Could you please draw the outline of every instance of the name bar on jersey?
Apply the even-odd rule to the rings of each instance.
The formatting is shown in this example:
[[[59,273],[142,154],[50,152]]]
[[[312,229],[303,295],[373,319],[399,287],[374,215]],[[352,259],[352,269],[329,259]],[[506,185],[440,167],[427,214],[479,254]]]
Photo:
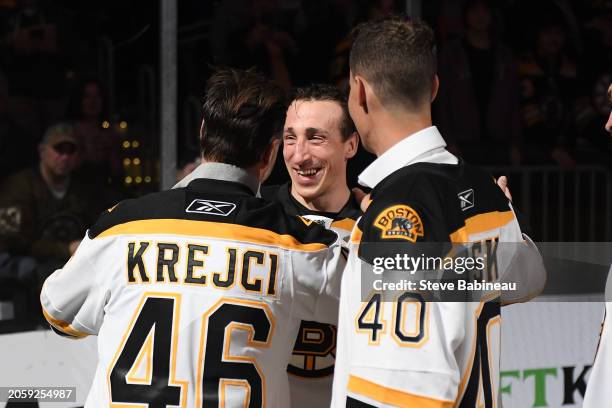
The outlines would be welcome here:
[[[204,244],[180,244],[173,242],[156,242],[144,241],[132,241],[127,243],[126,276],[127,284],[169,284],[174,285],[211,286],[218,289],[228,290],[235,287],[247,293],[275,297],[278,292],[277,287],[277,274],[279,267],[279,255],[276,251],[253,249],[241,249],[229,246],[222,248],[215,246],[216,256],[219,257],[222,251],[226,260],[223,268],[208,267],[207,260],[213,255],[211,246]],[[150,248],[156,248],[156,256],[144,256]]]

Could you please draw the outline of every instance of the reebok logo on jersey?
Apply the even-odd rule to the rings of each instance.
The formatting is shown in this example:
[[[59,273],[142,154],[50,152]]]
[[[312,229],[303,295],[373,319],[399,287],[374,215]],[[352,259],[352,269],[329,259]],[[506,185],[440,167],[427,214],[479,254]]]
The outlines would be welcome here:
[[[383,210],[376,218],[373,225],[382,230],[381,239],[403,239],[415,243],[419,236],[424,236],[424,229],[420,217],[414,209],[406,205],[394,205]]]
[[[458,196],[460,203],[461,210],[464,211],[466,210],[474,207],[474,191],[473,189],[469,189],[459,193]]]
[[[215,201],[211,200],[195,199],[191,203],[186,210],[187,213],[196,213],[213,215],[222,216],[227,216],[236,208],[236,204],[227,202]]]

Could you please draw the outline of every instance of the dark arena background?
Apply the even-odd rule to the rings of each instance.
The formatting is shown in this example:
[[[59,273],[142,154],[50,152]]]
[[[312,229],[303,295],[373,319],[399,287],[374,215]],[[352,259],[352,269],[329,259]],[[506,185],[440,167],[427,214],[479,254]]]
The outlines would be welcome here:
[[[75,343],[52,335],[41,314],[38,297],[43,279],[66,262],[69,254],[57,244],[79,240],[98,214],[121,200],[171,187],[198,164],[202,97],[205,82],[215,67],[255,68],[287,89],[322,81],[346,90],[352,29],[362,22],[398,13],[425,20],[436,31],[440,92],[434,104],[433,122],[447,138],[448,150],[470,162],[488,168],[494,176],[508,175],[514,203],[528,220],[534,242],[601,243],[612,242],[612,137],[603,129],[611,109],[607,91],[612,79],[612,0],[409,0],[405,1],[327,0],[87,0],[0,0],[0,386],[52,386],[77,387],[75,407],[84,403],[96,363],[95,337]],[[505,407],[580,407],[598,339],[606,270],[599,265],[585,265],[578,282],[565,261],[546,260],[568,278],[559,279],[540,296],[548,301],[505,308],[503,342],[517,345],[502,354],[501,388]],[[72,206],[59,210],[47,205],[34,216],[43,220],[23,237],[9,235],[17,217],[8,202],[22,199],[30,188],[27,172],[37,170],[48,138],[61,137],[69,154],[72,137],[83,146],[69,176],[77,191]],[[348,184],[356,187],[358,175],[374,158],[362,148],[349,163]],[[269,184],[279,184],[289,179],[280,154]],[[67,138],[50,134],[70,125],[74,134]],[[41,244],[35,248],[24,243],[33,241]]]

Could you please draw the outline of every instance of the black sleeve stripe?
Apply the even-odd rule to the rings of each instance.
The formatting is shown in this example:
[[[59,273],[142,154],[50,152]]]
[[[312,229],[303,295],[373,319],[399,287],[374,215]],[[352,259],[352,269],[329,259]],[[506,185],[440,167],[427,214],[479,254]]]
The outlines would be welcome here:
[[[64,337],[72,339],[80,339],[80,337],[74,336],[58,329],[51,324],[49,324],[50,327],[52,331],[61,336]]]
[[[374,406],[355,399],[347,396],[346,404],[346,408],[377,408]]]

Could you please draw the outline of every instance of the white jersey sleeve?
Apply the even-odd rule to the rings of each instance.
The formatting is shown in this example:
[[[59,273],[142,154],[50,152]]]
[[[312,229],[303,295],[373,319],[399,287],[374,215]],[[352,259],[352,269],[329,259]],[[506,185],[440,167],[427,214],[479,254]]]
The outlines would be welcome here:
[[[93,241],[86,235],[81,242],[77,251],[64,267],[53,274],[45,281],[40,297],[44,316],[56,331],[68,337],[78,338],[97,334],[102,324],[104,315],[104,308],[111,292],[108,284],[98,272],[92,263],[97,254],[97,242]]]
[[[589,377],[583,403],[583,408],[597,408],[607,406],[612,400],[612,327],[611,321],[612,317],[612,302],[605,302],[605,316],[602,324],[602,328],[596,355],[592,370]],[[612,294],[612,267],[608,273],[608,277],[606,285],[606,298]]]
[[[517,282],[518,284],[516,291],[505,291],[502,295],[501,301],[503,305],[529,301],[539,295],[543,290],[546,284],[547,276],[542,257],[537,247],[530,237],[522,233],[513,207],[509,204],[510,209],[514,215],[514,219],[512,223],[502,231],[503,236],[499,236],[502,247],[499,255],[504,257],[507,252],[507,264],[503,265],[503,275],[499,277],[501,282]]]
[[[331,402],[337,331],[336,326],[338,304],[331,294],[340,292],[340,273],[336,276],[328,275],[327,279],[330,283],[326,288],[325,300],[318,302],[315,311],[316,319],[302,321],[294,347],[292,358],[288,367],[291,402],[291,408],[302,408],[325,407],[329,406]],[[350,230],[354,225],[355,221],[349,217],[336,222],[329,217],[305,215],[303,218],[317,222],[334,231],[340,237],[344,252],[348,253],[348,241]],[[341,272],[338,268],[332,267],[333,274]]]
[[[332,324],[337,324],[340,286],[342,273],[346,260],[343,250],[344,242],[340,239],[321,257],[320,253],[314,254],[306,253],[292,254],[292,269],[294,273],[294,300],[296,304],[296,316],[303,320],[312,320],[323,323]],[[315,287],[316,293],[312,294]]]

